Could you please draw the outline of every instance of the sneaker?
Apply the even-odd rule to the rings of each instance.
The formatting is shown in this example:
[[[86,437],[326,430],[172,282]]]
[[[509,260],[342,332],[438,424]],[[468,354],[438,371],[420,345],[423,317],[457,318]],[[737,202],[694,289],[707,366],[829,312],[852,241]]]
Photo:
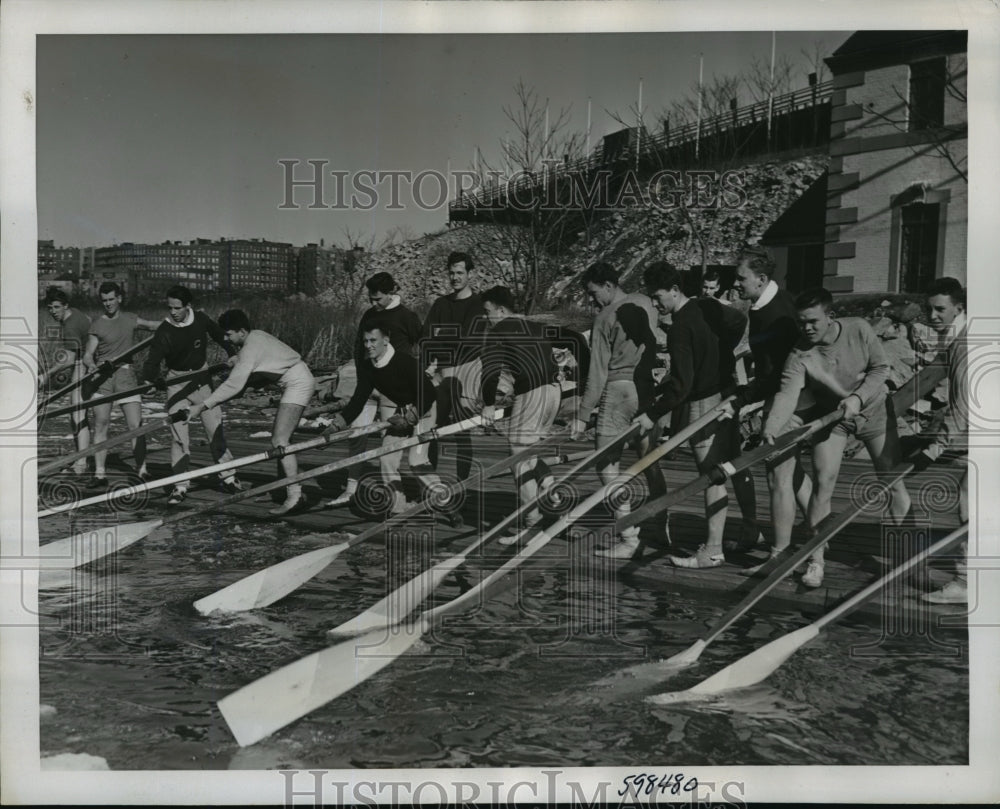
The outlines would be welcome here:
[[[352,481],[349,481],[344,491],[338,496],[329,500],[324,503],[324,508],[334,508],[343,506],[349,504],[357,489],[357,485],[351,486]]]
[[[109,481],[107,477],[94,475],[86,484],[86,488],[105,491],[109,488]]]
[[[152,474],[144,467],[137,473],[138,479],[143,483],[150,482],[153,478]]]
[[[631,560],[639,554],[641,548],[641,544],[638,537],[624,537],[618,542],[609,548],[599,549],[595,550],[595,555],[600,557],[613,559],[626,560]]]
[[[268,513],[272,516],[282,516],[287,514],[296,509],[305,503],[305,498],[300,491],[295,493],[289,493],[283,503],[277,507],[269,510]]]
[[[806,571],[802,576],[801,581],[804,586],[810,588],[817,588],[821,586],[824,574],[824,563],[815,559],[811,559],[808,564]]]
[[[788,548],[779,550],[769,549],[767,557],[761,562],[755,565],[745,568],[739,569],[737,573],[743,576],[752,577],[765,575],[775,568],[774,560],[779,560],[792,551]],[[802,571],[797,569],[797,573]]]
[[[956,579],[949,582],[940,589],[933,592],[922,594],[921,597],[924,601],[936,604],[968,604],[967,585]]]
[[[168,505],[177,505],[183,502],[187,496],[187,490],[176,486],[171,492],[168,499]]]
[[[86,461],[85,459],[80,462],[75,463],[71,468],[71,473],[78,477],[84,477],[89,472]]]
[[[226,481],[221,481],[218,488],[221,493],[229,495],[233,495],[248,490],[249,484],[234,477],[230,480]]]
[[[694,555],[687,557],[679,557],[671,555],[667,557],[671,564],[677,567],[692,569],[707,569],[721,566],[725,561],[724,553],[709,554],[707,546],[703,544],[698,549]]]

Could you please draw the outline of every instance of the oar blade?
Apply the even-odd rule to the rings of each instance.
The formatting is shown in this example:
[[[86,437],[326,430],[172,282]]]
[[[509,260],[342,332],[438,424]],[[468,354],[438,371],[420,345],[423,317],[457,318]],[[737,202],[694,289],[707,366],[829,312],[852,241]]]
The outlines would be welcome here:
[[[819,630],[813,623],[807,626],[774,640],[728,666],[685,692],[661,694],[650,698],[651,703],[665,704],[682,701],[680,694],[687,694],[698,697],[709,696],[730,690],[747,687],[759,683],[769,676],[803,645],[818,635]]]
[[[689,647],[681,652],[661,661],[661,665],[668,669],[679,668],[683,668],[692,665],[699,659],[707,644],[704,639],[699,639]]]
[[[390,633],[380,630],[334,646],[300,659],[253,682],[219,700],[218,707],[240,747],[253,744],[338,697],[370,677],[405,653],[422,636],[424,623],[418,622],[394,628]]]
[[[464,555],[456,555],[423,572],[394,591],[367,610],[344,623],[327,631],[328,638],[334,639],[369,632],[379,628],[384,629],[400,622],[431,595],[445,577],[464,561]]]
[[[202,615],[208,615],[214,612],[239,612],[267,606],[281,599],[318,574],[336,559],[338,555],[350,546],[346,542],[302,554],[252,574],[194,602],[195,609]]]
[[[44,545],[39,548],[39,563],[41,569],[67,569],[81,566],[119,551],[144,538],[164,523],[160,519],[156,520],[107,526],[99,529],[85,530]]]

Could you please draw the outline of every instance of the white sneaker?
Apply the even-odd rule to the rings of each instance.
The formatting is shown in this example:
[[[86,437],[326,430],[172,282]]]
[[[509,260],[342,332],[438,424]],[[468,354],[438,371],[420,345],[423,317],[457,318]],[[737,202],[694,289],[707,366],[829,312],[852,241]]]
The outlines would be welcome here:
[[[347,486],[343,492],[336,497],[329,500],[324,503],[324,508],[335,508],[349,504],[352,497],[356,493],[357,487],[357,483],[353,486],[350,484],[354,481],[348,481]]]
[[[292,511],[304,502],[304,498],[302,492],[296,492],[287,494],[285,501],[279,506],[269,510],[269,514],[273,516],[282,516]]]
[[[634,537],[622,537],[620,541],[608,548],[595,550],[595,555],[601,557],[613,559],[625,560],[632,559],[640,549],[641,545],[638,536]]]
[[[723,552],[709,554],[707,545],[701,544],[694,555],[687,557],[681,557],[670,555],[667,558],[673,566],[691,569],[707,569],[722,566],[726,560]]]
[[[810,588],[817,588],[821,586],[824,575],[824,563],[815,559],[811,559],[808,564],[806,571],[802,576],[801,581],[804,586]]]
[[[922,594],[921,597],[924,601],[937,604],[967,604],[968,600],[967,585],[959,580],[956,579],[949,582],[940,589],[933,592]]]

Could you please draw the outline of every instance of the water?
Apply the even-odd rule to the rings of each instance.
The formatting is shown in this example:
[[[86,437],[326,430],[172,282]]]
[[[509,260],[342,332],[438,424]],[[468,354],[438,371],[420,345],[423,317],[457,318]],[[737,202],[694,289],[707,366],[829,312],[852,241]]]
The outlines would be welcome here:
[[[41,702],[57,710],[41,722],[42,754],[87,753],[104,757],[112,769],[189,769],[614,766],[660,761],[678,765],[737,764],[962,764],[968,759],[968,672],[965,651],[950,657],[923,640],[879,648],[873,657],[848,654],[878,637],[878,629],[866,624],[837,623],[800,650],[764,683],[711,701],[663,707],[642,700],[648,694],[687,688],[753,649],[807,622],[801,615],[754,612],[710,645],[697,664],[666,681],[614,676],[629,666],[682,651],[722,612],[722,605],[635,585],[583,552],[572,566],[554,563],[509,579],[506,587],[476,609],[425,635],[411,651],[343,696],[254,746],[240,749],[214,703],[243,685],[326,644],[324,633],[386,595],[386,549],[376,541],[351,549],[310,583],[271,607],[240,615],[200,617],[191,602],[271,563],[329,543],[332,537],[212,514],[156,531],[105,566],[78,572],[65,586],[39,593],[43,619],[40,665]],[[439,603],[478,581],[477,566],[492,569],[506,556],[471,560],[470,568],[446,580],[430,603]],[[414,545],[389,567],[393,586],[427,566],[427,550]],[[467,538],[438,548],[441,554],[462,550]]]

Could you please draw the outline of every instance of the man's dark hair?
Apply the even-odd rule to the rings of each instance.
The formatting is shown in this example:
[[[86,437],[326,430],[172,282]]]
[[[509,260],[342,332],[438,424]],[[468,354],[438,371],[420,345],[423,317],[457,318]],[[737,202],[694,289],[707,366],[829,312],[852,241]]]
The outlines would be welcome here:
[[[460,262],[464,262],[466,271],[472,271],[474,268],[474,264],[472,258],[468,253],[460,251],[456,251],[449,254],[446,264],[446,268],[450,268],[451,266]]]
[[[746,250],[741,254],[737,266],[745,264],[756,276],[766,275],[769,280],[773,278],[777,269],[776,262],[768,252],[761,250]]]
[[[581,282],[585,287],[589,282],[597,285],[601,285],[609,283],[618,286],[620,273],[608,262],[600,261],[589,266],[584,272],[581,278]]]
[[[385,338],[391,338],[391,326],[386,318],[376,316],[368,321],[365,325],[362,333],[365,334],[378,330]]]
[[[69,296],[61,289],[57,287],[48,287],[45,296],[45,304],[47,305],[54,302],[58,302],[68,306],[69,304]]]
[[[721,279],[720,274],[716,268],[707,268],[703,274],[702,278],[702,282],[711,281],[717,282],[721,284]]]
[[[364,281],[369,293],[369,294],[382,293],[387,294],[391,294],[395,293],[398,287],[392,275],[387,272],[379,272]]]
[[[677,269],[667,261],[656,261],[645,268],[643,275],[644,285],[648,291],[668,290],[675,286],[683,291],[683,280]]]
[[[966,299],[967,295],[966,290],[958,280],[952,277],[940,277],[935,279],[929,284],[925,294],[928,298],[940,295],[948,295],[954,304],[959,304],[964,308],[966,305]]]
[[[504,286],[498,285],[488,289],[480,294],[481,299],[484,303],[489,302],[495,305],[504,307],[512,312],[516,312],[517,308],[513,294],[510,289]]]
[[[187,287],[180,285],[174,285],[166,291],[165,296],[167,299],[172,298],[180,300],[182,304],[186,306],[191,304],[193,301],[193,295]]]
[[[124,293],[121,287],[118,283],[111,281],[104,281],[99,287],[99,295],[103,295],[112,292],[121,297],[124,297]]]
[[[799,311],[817,306],[822,306],[826,311],[830,311],[833,301],[832,294],[824,288],[820,287],[815,287],[802,291],[795,299],[795,306]]]
[[[244,311],[237,309],[232,309],[224,312],[219,316],[218,321],[219,326],[224,332],[231,330],[235,331],[244,330],[249,332],[251,329],[251,325],[249,317]]]

